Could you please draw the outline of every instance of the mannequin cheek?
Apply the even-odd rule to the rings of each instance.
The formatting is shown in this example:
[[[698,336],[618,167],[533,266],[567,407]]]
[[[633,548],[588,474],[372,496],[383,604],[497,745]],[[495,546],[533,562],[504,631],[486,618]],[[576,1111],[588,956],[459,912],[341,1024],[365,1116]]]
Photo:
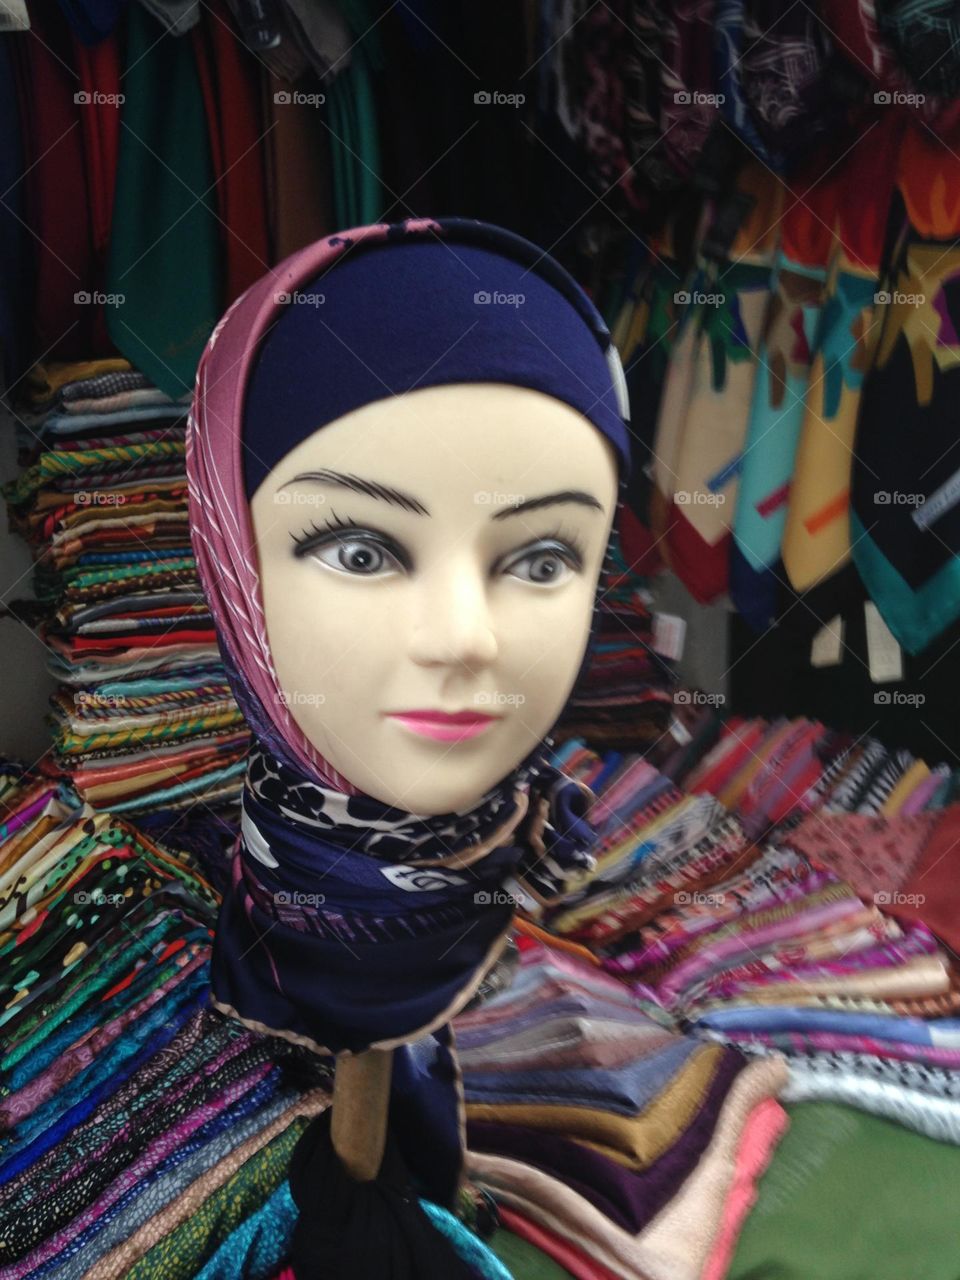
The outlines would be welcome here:
[[[347,663],[375,663],[376,645],[371,641],[382,629],[384,604],[370,588],[358,590],[355,583],[340,583],[329,570],[287,556],[282,563],[262,566],[262,588],[268,641],[281,682],[284,670],[315,682],[337,678],[337,669]]]
[[[527,641],[510,650],[517,657],[508,663],[498,686],[502,694],[517,697],[524,722],[539,729],[544,735],[552,727],[566,703],[581,665],[588,639],[592,614],[592,607],[585,611],[581,609],[566,616],[563,626],[540,627]]]

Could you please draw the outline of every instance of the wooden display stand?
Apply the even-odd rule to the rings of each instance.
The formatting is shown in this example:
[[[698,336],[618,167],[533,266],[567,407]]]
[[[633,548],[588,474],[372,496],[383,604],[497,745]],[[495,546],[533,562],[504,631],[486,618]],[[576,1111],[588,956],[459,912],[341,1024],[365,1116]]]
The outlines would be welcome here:
[[[339,1056],[336,1061],[332,1108],[331,1139],[335,1150],[348,1173],[355,1181],[373,1181],[379,1173],[385,1148],[392,1066],[393,1050],[368,1050],[359,1054]]]

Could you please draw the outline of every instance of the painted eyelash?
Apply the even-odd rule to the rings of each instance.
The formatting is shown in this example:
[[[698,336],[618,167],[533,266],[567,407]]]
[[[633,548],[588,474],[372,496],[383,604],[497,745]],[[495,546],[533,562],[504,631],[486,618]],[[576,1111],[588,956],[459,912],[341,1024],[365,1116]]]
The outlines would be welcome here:
[[[320,526],[312,520],[310,528],[305,529],[298,535],[291,535],[299,553],[304,553],[316,540],[319,536],[326,532],[334,532],[358,527],[358,522],[348,519],[344,520],[334,514],[333,520],[328,518]]]
[[[343,520],[333,512],[333,519],[328,518],[320,525],[312,521],[310,527],[301,531],[299,535],[290,535],[297,548],[296,554],[305,554],[325,532],[334,533],[341,531],[359,529],[363,527],[360,523],[349,518]],[[540,537],[539,541],[544,542],[552,540],[563,542],[578,556],[582,564],[586,554],[582,541],[575,532],[566,532],[560,524],[554,529]],[[548,548],[542,548],[541,553],[546,552]],[[363,534],[368,537],[373,535]]]
[[[564,542],[576,553],[582,563],[586,559],[586,554],[584,546],[578,535],[574,532],[572,533],[564,532],[561,525],[552,531],[542,536],[541,540],[546,541],[552,539]]]

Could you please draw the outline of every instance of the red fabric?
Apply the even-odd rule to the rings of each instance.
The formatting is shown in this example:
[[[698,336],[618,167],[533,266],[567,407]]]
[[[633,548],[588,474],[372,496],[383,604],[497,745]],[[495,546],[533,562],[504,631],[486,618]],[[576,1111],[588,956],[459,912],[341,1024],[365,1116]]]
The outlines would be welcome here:
[[[625,560],[634,572],[642,574],[651,575],[663,569],[664,565],[659,546],[650,529],[640,521],[632,507],[624,503],[620,512],[619,532],[620,544]]]
[[[701,604],[710,604],[725,592],[728,587],[731,535],[727,532],[713,545],[707,543],[680,510],[676,510],[667,534],[671,567],[693,597]]]
[[[893,52],[879,30],[874,3],[852,3],[848,0],[824,0],[823,10],[826,24],[832,35],[840,52],[859,74],[872,78],[875,83],[891,89],[908,89],[907,78],[898,66]]]
[[[32,29],[11,38],[16,55],[17,81],[25,133],[24,220],[32,233],[35,272],[33,284],[34,307],[32,349],[27,354],[34,359],[86,359],[99,354],[94,339],[96,307],[76,304],[74,294],[96,288],[95,256],[93,250],[80,114],[83,108],[73,101],[79,85],[74,69],[69,30],[56,7],[29,2],[28,9]]]
[[[508,1206],[498,1203],[498,1209],[503,1225],[519,1237],[536,1247],[563,1267],[577,1280],[618,1280],[618,1275],[595,1261],[579,1249],[547,1231]]]
[[[181,616],[189,606],[175,604],[168,606],[127,610],[109,615],[111,621],[122,619],[154,618],[166,616]],[[202,605],[201,610],[206,613]],[[202,616],[202,613],[198,612],[198,616]]]
[[[768,731],[768,726],[761,720],[736,729],[732,727],[724,734],[724,740],[729,741],[731,737],[735,737],[734,745],[728,747],[721,759],[698,775],[688,780],[686,789],[694,794],[707,793],[715,795],[727,785],[738,771],[755,755]]]
[[[114,34],[92,46],[84,45],[73,35],[73,52],[79,78],[79,88],[90,95],[90,102],[81,106],[79,116],[88,181],[89,209],[96,290],[105,291],[116,172],[119,149],[121,105],[104,101],[103,96],[119,95],[122,91],[120,80],[120,57],[118,41]],[[94,347],[97,352],[112,352],[114,348],[108,334],[104,309],[102,305],[93,308]]]
[[[896,173],[896,179],[905,203],[912,228],[921,236],[943,239],[953,238],[960,216],[960,178],[958,174],[955,153],[956,133],[944,143],[926,127],[911,121],[900,149]]]
[[[81,769],[72,774],[74,783],[79,787],[90,787],[102,784],[126,780],[142,772],[148,772],[160,766],[166,768],[184,766],[193,767],[198,761],[208,766],[212,759],[222,759],[228,762],[242,753],[247,747],[245,742],[239,744],[234,751],[223,752],[209,746],[155,759],[146,754],[141,754],[138,759],[126,764],[108,767]]]
[[[78,637],[72,643],[72,651],[79,652],[101,650],[124,649],[130,647],[133,640],[139,648],[157,647],[177,643],[206,643],[216,641],[216,632],[211,628],[202,630],[194,629],[171,630],[160,635],[151,635],[136,633],[119,637],[90,638]]]
[[[243,757],[245,751],[241,750],[216,761],[215,767],[210,760],[204,760],[188,768],[179,770],[157,783],[155,779],[123,792],[122,799],[128,800],[163,787],[183,783],[218,769],[227,767],[235,763]],[[87,785],[92,786],[98,785],[107,779],[90,780]],[[150,772],[153,766],[141,764],[141,771]]]
[[[882,910],[902,921],[921,921],[954,952],[960,955],[960,804],[953,804],[945,808],[926,845],[919,860],[889,905],[879,904]]]
[[[738,811],[740,818],[745,820],[757,812],[764,812],[768,822],[779,822],[787,816],[822,775],[822,763],[811,750],[823,735],[823,726],[817,722],[811,722],[795,736],[791,746],[778,761],[774,770],[764,769],[740,800]],[[806,756],[809,751],[810,759],[775,804],[767,808],[767,798],[770,790],[778,787],[780,778],[787,775],[793,767],[798,758]]]
[[[182,546],[184,537],[189,537],[189,523],[185,521],[181,527],[179,522],[148,523],[109,529],[101,529],[78,536],[75,541],[79,544],[77,554],[94,551],[100,548],[116,543],[126,546],[131,540],[131,534],[138,541],[143,542],[149,537],[149,547],[153,549]]]
[[[202,8],[201,21],[191,29],[199,79],[204,99],[216,184],[215,189],[225,260],[223,308],[227,306],[271,267],[265,189],[265,169],[259,64],[242,43],[223,0],[209,0]]]

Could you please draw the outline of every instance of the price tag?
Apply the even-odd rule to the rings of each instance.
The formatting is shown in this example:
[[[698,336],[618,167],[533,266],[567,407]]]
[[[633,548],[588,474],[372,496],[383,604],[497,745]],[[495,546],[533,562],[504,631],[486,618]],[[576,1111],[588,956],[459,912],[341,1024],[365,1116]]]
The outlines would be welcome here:
[[[810,659],[812,667],[823,668],[841,664],[842,650],[845,624],[841,615],[837,615],[816,633],[813,640]]]
[[[903,665],[901,648],[881,616],[875,604],[868,600],[865,604],[865,615],[868,661],[871,680],[875,683],[895,682],[903,680]]]
[[[669,660],[679,661],[683,653],[685,641],[686,621],[677,615],[655,613],[653,621],[652,647],[656,653]]]

